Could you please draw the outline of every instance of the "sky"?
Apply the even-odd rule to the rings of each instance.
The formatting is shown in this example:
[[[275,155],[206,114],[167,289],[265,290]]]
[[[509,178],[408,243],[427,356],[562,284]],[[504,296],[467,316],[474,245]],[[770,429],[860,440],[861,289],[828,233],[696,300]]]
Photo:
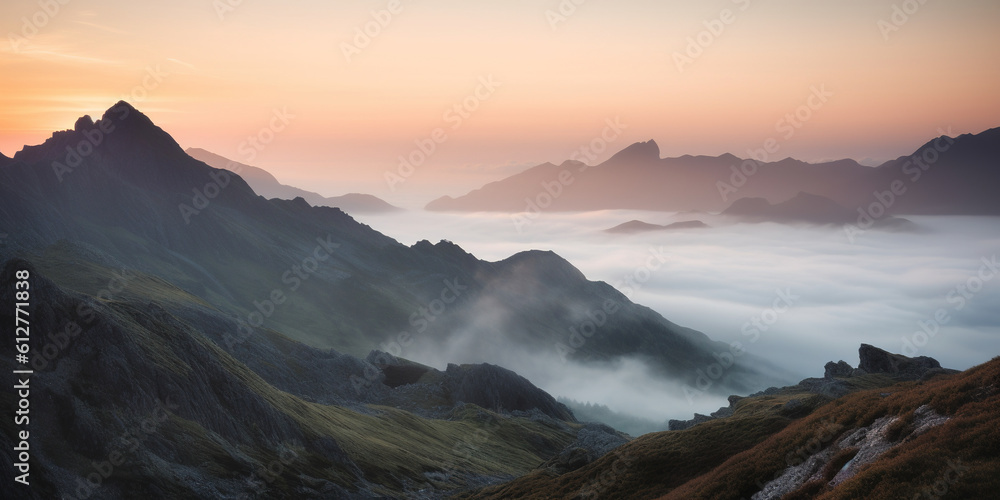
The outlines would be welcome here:
[[[1000,4],[994,0],[844,0],[837,2],[782,0],[645,1],[571,0],[484,2],[383,0],[344,2],[240,0],[183,0],[153,3],[110,0],[10,0],[0,3],[0,112],[0,151],[9,156],[26,144],[37,144],[84,114],[99,115],[121,98],[130,101],[186,147],[198,147],[272,171],[281,181],[333,196],[353,191],[372,193],[400,206],[417,207],[440,195],[455,195],[543,162],[559,163],[600,137],[609,122],[619,123],[622,133],[587,163],[597,163],[632,142],[656,139],[663,155],[744,153],[778,134],[782,119],[792,113],[795,134],[783,142],[782,154],[809,161],[850,157],[870,164],[910,153],[943,128],[972,134],[999,125],[1000,109]],[[400,157],[419,160],[400,171]],[[389,183],[386,174],[400,175],[402,182]]]

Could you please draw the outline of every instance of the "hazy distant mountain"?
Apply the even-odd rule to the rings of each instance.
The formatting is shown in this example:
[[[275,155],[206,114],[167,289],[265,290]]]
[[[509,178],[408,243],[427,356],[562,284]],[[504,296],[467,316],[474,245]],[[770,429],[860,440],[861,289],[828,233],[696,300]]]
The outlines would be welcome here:
[[[677,222],[665,225],[652,224],[637,220],[633,220],[605,230],[606,233],[631,234],[646,232],[679,229],[688,229],[707,228],[709,226],[703,222],[696,220]]]
[[[1000,185],[1000,167],[997,162],[1000,157],[1000,128],[994,128],[978,134],[964,134],[955,138],[944,136],[929,141],[911,155],[889,161],[876,168],[874,176],[863,185],[863,189],[852,186],[861,193],[859,206],[869,207],[873,204],[889,205],[889,213],[936,215],[1000,215],[1000,198],[996,194],[995,186]],[[887,204],[893,182],[902,194],[894,196],[895,200]]]
[[[804,193],[800,193],[794,197],[780,203],[772,204],[762,198],[740,198],[720,214],[744,221],[752,222],[802,223],[820,225],[838,225],[855,223],[858,217],[858,212],[844,207],[826,197]],[[896,228],[901,229],[914,226],[910,221],[892,216],[883,216],[874,223],[881,228]]]
[[[276,198],[290,200],[297,198],[302,198],[312,206],[325,206],[339,208],[348,213],[375,213],[396,211],[401,209],[390,204],[379,198],[368,194],[352,193],[334,197],[327,197],[295,187],[282,184],[271,174],[263,169],[234,161],[200,148],[188,148],[185,152],[192,157],[205,163],[215,168],[238,171],[239,175],[246,181],[255,192],[267,198]]]
[[[867,207],[874,203],[888,204],[888,214],[1000,214],[1000,200],[991,190],[1000,180],[1000,169],[996,168],[996,158],[1000,158],[1000,129],[991,129],[976,135],[967,134],[953,139],[943,136],[929,142],[912,154],[873,168],[848,160],[811,164],[791,159],[762,163],[727,154],[716,157],[688,156],[661,159],[655,141],[633,144],[600,165],[588,166],[571,160],[559,165],[546,163],[455,198],[444,196],[429,203],[426,209],[441,211],[494,211],[517,212],[545,210],[570,211],[617,209],[720,212],[738,198],[762,198],[772,201],[786,200],[801,192],[824,196],[845,207]],[[901,195],[895,195],[891,203],[880,202],[874,195],[890,190],[894,182]]]

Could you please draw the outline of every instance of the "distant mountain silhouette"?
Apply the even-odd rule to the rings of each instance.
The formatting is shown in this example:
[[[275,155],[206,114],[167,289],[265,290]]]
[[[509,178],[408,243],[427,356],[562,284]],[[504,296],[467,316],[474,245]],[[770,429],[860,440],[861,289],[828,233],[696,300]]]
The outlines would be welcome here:
[[[773,205],[763,198],[740,198],[720,214],[749,222],[803,223],[817,225],[839,225],[856,223],[859,212],[844,207],[825,197],[802,192],[790,199]],[[875,225],[883,229],[890,228],[899,230],[908,229],[915,229],[915,225],[908,220],[890,216],[884,216],[875,221]]]
[[[681,229],[708,228],[709,226],[703,222],[697,220],[677,222],[665,225],[652,224],[637,220],[633,220],[605,230],[606,233],[631,234],[654,231]]]
[[[532,205],[552,211],[584,211],[614,209],[721,212],[738,198],[763,198],[771,201],[786,200],[803,191],[825,197],[846,208],[866,207],[879,202],[876,196],[890,190],[894,182],[901,195],[895,195],[887,214],[1000,214],[1000,197],[995,196],[993,186],[1000,185],[1000,168],[995,167],[1000,154],[1000,127],[974,135],[968,134],[954,138],[942,136],[929,142],[911,154],[875,167],[866,167],[851,159],[811,164],[789,158],[763,163],[726,154],[717,157],[689,156],[659,159],[659,149],[654,141],[633,144],[599,165],[590,167],[570,160],[560,165],[546,163],[455,198],[446,195],[429,203],[426,209],[438,211],[490,211],[515,212],[533,211]]]
[[[271,174],[263,169],[237,162],[200,148],[188,148],[185,152],[192,157],[213,167],[232,171],[237,170],[240,176],[252,187],[254,191],[266,198],[276,198],[290,200],[297,198],[302,198],[312,206],[325,206],[339,208],[348,213],[378,213],[402,210],[370,194],[351,193],[334,197],[325,197],[319,194],[295,187],[282,184]]]
[[[912,154],[889,161],[876,168],[874,174],[863,185],[860,204],[867,206],[876,201],[874,192],[885,193],[893,182],[901,182],[905,193],[896,197],[888,212],[901,214],[948,215],[1000,215],[1000,200],[996,188],[1000,183],[1000,128],[994,128],[978,134],[964,134],[954,138],[943,136],[929,141]]]
[[[608,161],[612,163],[625,162],[648,162],[660,160],[660,150],[658,145],[653,139],[645,142],[634,143],[612,156]]]

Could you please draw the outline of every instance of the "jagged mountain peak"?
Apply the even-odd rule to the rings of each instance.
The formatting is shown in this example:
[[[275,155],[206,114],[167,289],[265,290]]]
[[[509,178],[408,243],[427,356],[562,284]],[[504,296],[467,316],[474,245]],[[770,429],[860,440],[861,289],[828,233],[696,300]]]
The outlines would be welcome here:
[[[26,146],[14,155],[14,159],[28,164],[42,163],[51,164],[58,162],[72,169],[93,159],[112,155],[123,160],[135,160],[134,156],[147,156],[142,160],[155,160],[153,164],[173,163],[184,155],[183,150],[169,134],[154,124],[152,120],[125,101],[120,101],[104,112],[100,119],[95,122],[90,115],[83,115],[75,121],[73,128],[55,132],[40,145]],[[128,161],[133,164],[150,165],[150,161]]]
[[[74,125],[74,130],[77,132],[81,132],[92,129],[95,124],[92,118],[88,115],[85,115],[79,118],[78,118]]]
[[[609,159],[606,163],[625,161],[633,162],[636,161],[652,161],[660,159],[660,150],[658,145],[654,140],[650,139],[649,141],[635,143],[618,152]]]

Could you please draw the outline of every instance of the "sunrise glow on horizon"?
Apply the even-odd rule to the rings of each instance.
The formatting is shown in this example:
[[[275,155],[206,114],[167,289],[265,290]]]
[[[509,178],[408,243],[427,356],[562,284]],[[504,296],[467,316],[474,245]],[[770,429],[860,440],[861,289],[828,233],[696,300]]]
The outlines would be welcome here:
[[[363,191],[402,205],[419,205],[442,194],[457,195],[542,162],[561,163],[600,134],[610,119],[627,127],[593,162],[602,160],[631,143],[655,138],[663,156],[732,153],[743,157],[771,136],[781,139],[780,156],[812,161],[850,157],[870,164],[909,153],[942,130],[971,134],[1000,125],[1000,34],[1000,4],[994,1],[850,1],[823,3],[782,0],[725,0],[667,5],[650,1],[555,0],[507,3],[368,1],[336,6],[316,1],[287,3],[259,0],[204,0],[154,4],[110,1],[14,1],[0,5],[4,40],[0,48],[0,151],[9,157],[26,145],[37,144],[86,113],[96,117],[121,98],[129,101],[186,147],[197,147],[267,169],[284,182],[331,195]],[[405,184],[390,189],[384,178],[404,157],[431,139],[437,128],[447,133]],[[809,101],[817,89],[825,89],[824,101],[787,137],[778,123]],[[269,143],[247,149],[246,138],[268,127],[276,113],[291,117]]]

